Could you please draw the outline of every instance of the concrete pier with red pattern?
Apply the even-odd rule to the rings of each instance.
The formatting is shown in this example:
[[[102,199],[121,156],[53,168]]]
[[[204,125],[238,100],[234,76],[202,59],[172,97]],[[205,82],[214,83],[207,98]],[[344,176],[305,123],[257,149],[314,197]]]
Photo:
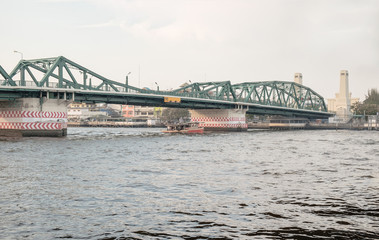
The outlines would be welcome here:
[[[11,101],[0,101],[0,136],[10,136],[14,137],[23,136],[45,136],[58,137],[67,135],[67,108],[68,102],[60,99],[32,98],[24,98]]]
[[[205,131],[247,131],[248,126],[246,122],[246,109],[198,109],[194,110],[190,110],[191,116],[191,122],[200,122],[199,126],[204,128]]]

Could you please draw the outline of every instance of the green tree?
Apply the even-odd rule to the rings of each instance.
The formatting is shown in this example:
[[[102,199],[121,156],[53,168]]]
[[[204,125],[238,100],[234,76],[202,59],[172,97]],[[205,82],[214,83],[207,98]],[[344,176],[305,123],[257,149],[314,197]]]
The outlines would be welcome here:
[[[189,113],[188,109],[180,108],[165,108],[162,112],[161,120],[165,122],[179,122],[180,118],[185,119],[190,117],[190,111]]]
[[[368,91],[368,95],[366,95],[366,99],[362,102],[365,104],[374,104],[379,105],[379,94],[377,89],[372,89]]]
[[[379,94],[377,90],[378,89],[371,89],[368,91],[368,95],[366,95],[366,99],[362,102],[357,102],[353,104],[351,108],[356,115],[376,115],[379,111]]]

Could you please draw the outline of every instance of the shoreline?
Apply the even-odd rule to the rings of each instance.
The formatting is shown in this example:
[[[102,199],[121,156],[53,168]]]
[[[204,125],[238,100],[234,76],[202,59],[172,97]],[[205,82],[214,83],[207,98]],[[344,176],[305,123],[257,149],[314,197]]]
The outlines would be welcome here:
[[[375,128],[375,126],[371,128],[371,130],[369,126],[346,124],[337,124],[333,123],[325,124],[308,124],[303,127],[292,127],[288,126],[278,127],[270,127],[268,123],[258,124],[253,124],[249,123],[248,126],[248,130],[345,130],[364,131],[362,130],[369,131],[379,131],[379,128]],[[68,127],[76,127],[83,128],[94,127],[117,128],[165,128],[165,125],[147,125],[146,123],[142,124],[121,124],[116,122],[112,123],[112,122],[96,123],[90,124],[92,123],[72,123],[68,122]]]

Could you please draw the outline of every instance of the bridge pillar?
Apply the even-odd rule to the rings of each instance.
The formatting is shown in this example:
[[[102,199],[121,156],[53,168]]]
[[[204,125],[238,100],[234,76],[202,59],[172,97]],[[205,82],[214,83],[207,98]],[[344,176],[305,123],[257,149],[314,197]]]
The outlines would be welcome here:
[[[0,101],[0,136],[14,137],[29,136],[40,136],[59,137],[67,135],[67,101],[60,99],[49,99],[45,97],[43,98],[23,98],[12,101]]]
[[[190,110],[191,116],[191,122],[200,122],[199,126],[204,128],[204,130],[209,131],[247,131],[246,114],[247,109],[198,109],[194,110]]]

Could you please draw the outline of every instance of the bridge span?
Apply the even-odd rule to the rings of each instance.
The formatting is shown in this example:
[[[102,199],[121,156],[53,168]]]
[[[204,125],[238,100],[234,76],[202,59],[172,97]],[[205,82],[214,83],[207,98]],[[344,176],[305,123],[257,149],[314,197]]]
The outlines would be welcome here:
[[[124,82],[111,80],[62,56],[59,57],[28,60],[21,60],[9,74],[0,65],[0,125],[0,129],[16,129],[32,133],[34,132],[25,130],[46,130],[43,128],[57,128],[58,132],[66,128],[65,123],[65,118],[39,117],[32,119],[27,119],[31,112],[39,113],[43,116],[63,116],[51,113],[62,113],[67,115],[67,105],[72,102],[103,103],[169,107],[191,109],[192,120],[200,121],[212,128],[246,129],[245,113],[257,114],[278,115],[316,119],[328,118],[331,114],[327,110],[324,98],[311,89],[295,82],[275,81],[248,82],[232,85],[230,81],[214,82],[198,82],[187,84],[180,88],[168,91],[142,89],[129,85],[127,75]]]

